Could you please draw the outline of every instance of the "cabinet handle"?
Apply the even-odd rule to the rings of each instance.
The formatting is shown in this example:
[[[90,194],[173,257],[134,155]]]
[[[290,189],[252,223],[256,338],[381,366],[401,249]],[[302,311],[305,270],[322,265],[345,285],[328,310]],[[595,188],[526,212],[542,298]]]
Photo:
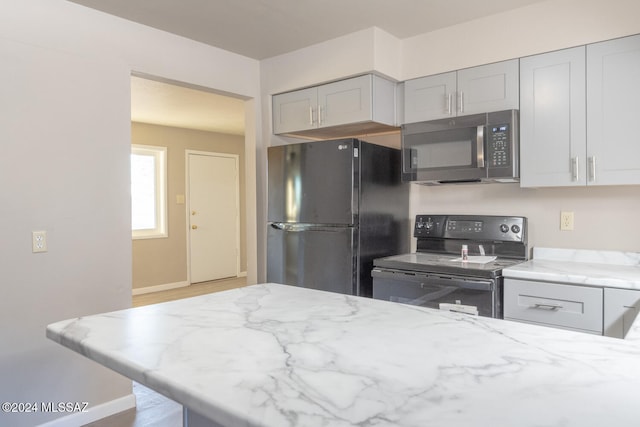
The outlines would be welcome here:
[[[464,95],[463,91],[460,91],[459,94],[459,111],[460,113],[464,113]]]
[[[579,179],[579,157],[577,156],[572,159],[572,180],[574,181],[578,181]]]
[[[589,180],[592,182],[596,181],[596,158],[597,157],[593,156],[589,158]]]
[[[309,124],[312,125],[314,124],[313,111],[313,107],[310,106],[309,109]]]
[[[324,109],[322,105],[321,104],[318,108],[318,125],[322,125],[324,121]]]
[[[451,93],[449,93],[445,95],[447,99],[447,113],[450,117],[452,115],[453,101],[453,94]]]
[[[537,303],[532,306],[529,307],[531,308],[545,310],[553,311],[558,310],[563,308],[564,307],[560,305],[546,304]]]

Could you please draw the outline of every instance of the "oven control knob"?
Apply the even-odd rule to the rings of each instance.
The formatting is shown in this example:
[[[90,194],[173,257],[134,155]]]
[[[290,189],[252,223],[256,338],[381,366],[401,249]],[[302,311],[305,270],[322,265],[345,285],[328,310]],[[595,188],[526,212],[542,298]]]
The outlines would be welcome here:
[[[421,229],[425,227],[425,223],[420,220],[421,221],[416,223],[416,227],[417,229]]]
[[[509,226],[506,224],[501,224],[500,227],[500,231],[504,233],[507,233],[509,230]]]
[[[512,232],[516,234],[520,232],[521,230],[519,226],[517,225],[512,225],[511,230]]]
[[[424,227],[428,230],[430,230],[433,226],[434,223],[430,220],[424,224]]]

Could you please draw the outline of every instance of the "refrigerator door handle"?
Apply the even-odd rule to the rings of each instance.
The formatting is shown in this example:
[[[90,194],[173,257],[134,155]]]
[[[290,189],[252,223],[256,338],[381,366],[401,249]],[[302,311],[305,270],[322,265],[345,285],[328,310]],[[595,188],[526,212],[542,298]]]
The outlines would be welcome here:
[[[346,228],[353,228],[353,225],[335,225],[327,224],[329,225],[317,224],[310,224],[288,223],[277,222],[275,223],[270,223],[270,226],[275,229],[290,232],[318,231],[323,232],[334,232],[342,230]]]

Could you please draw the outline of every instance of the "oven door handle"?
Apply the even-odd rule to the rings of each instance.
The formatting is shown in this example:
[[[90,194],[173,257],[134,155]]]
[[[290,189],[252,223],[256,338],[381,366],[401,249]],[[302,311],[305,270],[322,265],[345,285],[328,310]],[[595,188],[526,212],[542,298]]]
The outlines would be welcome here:
[[[428,284],[443,286],[454,286],[459,288],[483,291],[494,291],[494,283],[490,281],[475,280],[461,277],[445,276],[429,276],[427,285]]]
[[[372,277],[401,280],[419,283],[421,287],[434,286],[438,286],[459,288],[483,291],[492,291],[496,288],[494,282],[490,280],[474,280],[469,278],[463,277],[435,275],[425,273],[383,269],[377,267],[372,270]]]

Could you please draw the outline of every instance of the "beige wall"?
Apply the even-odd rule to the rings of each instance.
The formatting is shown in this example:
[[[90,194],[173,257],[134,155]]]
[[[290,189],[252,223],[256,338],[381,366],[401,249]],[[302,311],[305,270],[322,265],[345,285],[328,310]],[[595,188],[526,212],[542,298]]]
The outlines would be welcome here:
[[[241,271],[245,272],[247,267],[245,180],[244,136],[240,136],[169,127],[138,123],[132,123],[132,134],[131,139],[133,144],[163,146],[168,148],[167,163],[168,174],[167,187],[168,211],[168,224],[169,238],[133,240],[133,288],[137,289],[152,286],[185,282],[187,278],[187,267],[186,204],[177,204],[176,195],[186,195],[185,150],[206,151],[238,155],[240,168],[241,250]]]
[[[640,186],[617,186],[605,187],[522,189],[516,184],[487,184],[485,185],[458,185],[435,187],[427,187],[416,185],[412,188],[412,214],[423,213],[486,214],[526,216],[529,221],[529,245],[546,247],[613,250],[640,252],[640,232],[636,225],[640,208]],[[575,213],[574,231],[560,231],[560,211],[571,211]]]

